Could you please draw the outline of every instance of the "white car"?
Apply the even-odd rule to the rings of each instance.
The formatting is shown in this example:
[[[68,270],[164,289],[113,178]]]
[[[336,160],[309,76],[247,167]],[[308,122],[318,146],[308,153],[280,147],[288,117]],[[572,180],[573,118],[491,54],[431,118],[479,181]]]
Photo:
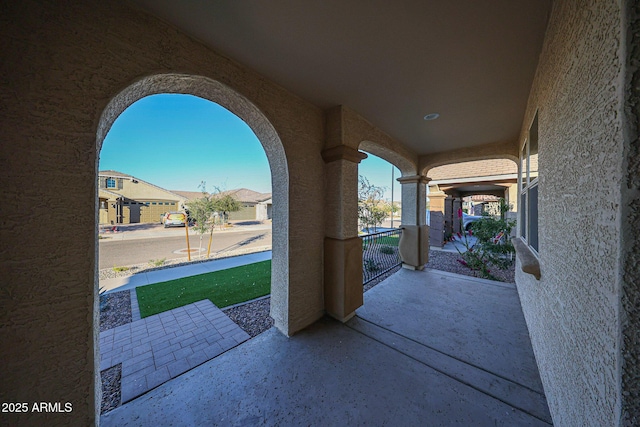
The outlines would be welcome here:
[[[463,228],[465,231],[469,231],[470,228],[472,223],[479,220],[483,218],[483,216],[479,216],[469,215],[463,212],[462,216]]]
[[[165,228],[172,226],[186,226],[187,217],[185,213],[179,212],[168,212],[161,219],[163,224]]]

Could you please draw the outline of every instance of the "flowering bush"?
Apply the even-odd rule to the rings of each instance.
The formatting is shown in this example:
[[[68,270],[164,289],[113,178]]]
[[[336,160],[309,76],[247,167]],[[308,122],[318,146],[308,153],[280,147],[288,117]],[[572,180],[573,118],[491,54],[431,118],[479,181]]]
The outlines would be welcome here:
[[[486,217],[479,220],[473,223],[468,235],[473,235],[477,240],[475,244],[470,243],[466,233],[457,233],[459,239],[463,241],[466,251],[462,252],[458,249],[459,254],[463,258],[458,262],[474,271],[477,276],[493,280],[499,280],[492,274],[489,265],[502,270],[509,267],[513,262],[513,255],[515,251],[509,238],[511,231],[515,225],[515,221],[505,219],[505,213],[509,210],[509,206],[504,199],[500,199],[500,218]]]

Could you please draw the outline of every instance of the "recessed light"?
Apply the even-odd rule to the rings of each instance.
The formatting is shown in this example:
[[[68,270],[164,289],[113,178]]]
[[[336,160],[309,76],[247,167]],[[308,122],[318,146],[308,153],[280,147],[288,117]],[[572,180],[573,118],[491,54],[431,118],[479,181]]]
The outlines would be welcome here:
[[[439,116],[439,114],[437,113],[432,113],[424,116],[424,120],[429,121],[437,119]]]

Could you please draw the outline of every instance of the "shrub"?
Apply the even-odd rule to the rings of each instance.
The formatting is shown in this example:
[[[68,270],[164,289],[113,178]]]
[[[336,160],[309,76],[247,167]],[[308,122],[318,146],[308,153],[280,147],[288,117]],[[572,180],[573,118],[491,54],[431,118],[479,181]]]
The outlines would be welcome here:
[[[386,245],[384,245],[380,247],[380,252],[384,254],[393,254],[394,252],[394,251],[393,247]]]
[[[370,258],[366,259],[365,259],[364,263],[365,269],[369,272],[374,272],[380,270],[380,266],[379,263],[374,260]]]
[[[502,199],[500,199],[500,218],[495,218],[487,216],[473,223],[469,233],[476,237],[477,241],[474,245],[470,245],[466,234],[464,234],[464,243],[466,251],[460,254],[464,262],[460,262],[475,272],[481,277],[493,280],[499,280],[491,274],[490,265],[502,270],[508,268],[513,262],[513,255],[515,251],[509,237],[513,228],[515,225],[515,221],[505,219],[505,214],[509,209],[509,205]],[[462,238],[463,234],[458,232],[458,237]]]

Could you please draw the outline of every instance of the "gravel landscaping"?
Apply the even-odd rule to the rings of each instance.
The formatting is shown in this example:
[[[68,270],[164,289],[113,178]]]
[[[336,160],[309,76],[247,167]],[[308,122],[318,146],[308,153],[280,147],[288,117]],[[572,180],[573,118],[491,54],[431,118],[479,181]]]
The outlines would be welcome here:
[[[269,316],[270,310],[270,298],[267,297],[245,304],[222,310],[226,315],[253,338],[273,326],[273,319]],[[100,332],[131,322],[131,308],[130,293],[128,290],[100,296],[102,309],[100,315]],[[101,372],[103,398],[101,408],[103,413],[120,406],[120,387],[121,365],[117,365]],[[429,256],[429,261],[425,267],[469,276],[475,276],[472,271],[458,262],[459,254],[444,251],[432,250]],[[506,282],[514,283],[515,266],[513,264],[508,270],[492,270],[492,274]],[[400,269],[399,266],[364,285],[364,293],[372,288]],[[164,268],[177,265],[176,264],[159,267]],[[182,261],[179,265],[186,264]]]
[[[462,257],[457,253],[435,250],[431,250],[429,254],[429,261],[426,265],[426,268],[435,269],[468,276],[477,277],[475,273],[457,261]],[[500,270],[496,268],[490,270],[492,274],[501,281],[511,283],[515,283],[515,262],[507,270]]]
[[[235,307],[222,310],[226,315],[252,337],[254,337],[267,330],[273,326],[273,319],[269,316],[270,308],[270,298],[264,298],[259,300]]]
[[[101,372],[102,392],[101,413],[105,413],[121,405],[121,378],[122,364],[118,364]]]
[[[132,322],[131,305],[130,293],[128,290],[100,296],[100,332],[104,331]]]

